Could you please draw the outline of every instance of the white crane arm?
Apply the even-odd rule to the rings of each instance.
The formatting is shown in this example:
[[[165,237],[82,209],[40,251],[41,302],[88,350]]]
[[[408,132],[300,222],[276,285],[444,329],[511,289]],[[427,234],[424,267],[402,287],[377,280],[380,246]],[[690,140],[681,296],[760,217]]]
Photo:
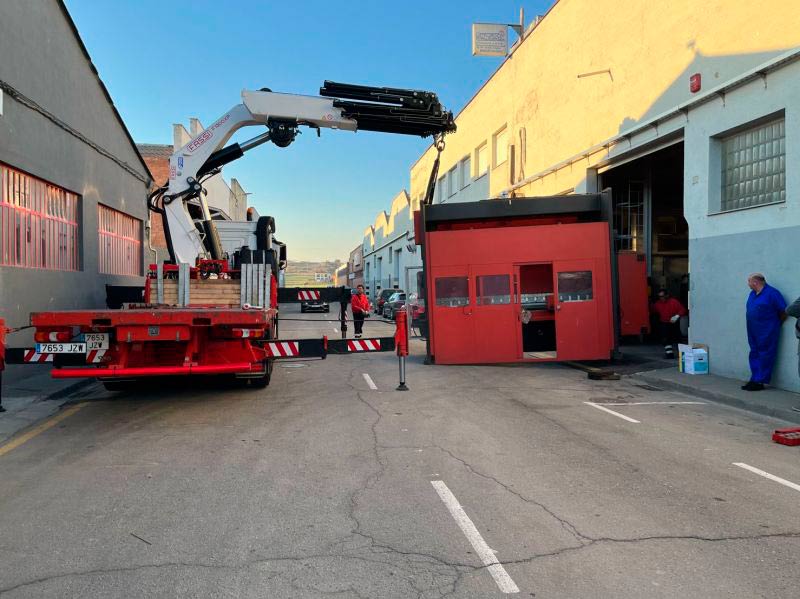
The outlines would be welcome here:
[[[202,177],[225,164],[242,156],[244,152],[268,141],[285,148],[294,140],[300,126],[357,131],[358,129],[425,136],[439,134],[455,130],[452,113],[443,110],[435,94],[423,91],[341,84],[326,81],[320,91],[321,97],[278,93],[267,90],[242,92],[242,104],[236,105],[193,139],[171,155],[168,184],[153,193],[149,200],[151,209],[162,214],[165,220],[165,233],[173,262],[194,264],[198,258],[222,259],[222,250],[202,191]],[[267,126],[267,132],[240,144],[225,145],[239,128],[254,125]],[[203,233],[198,229],[188,211],[185,203],[196,198],[201,206]]]

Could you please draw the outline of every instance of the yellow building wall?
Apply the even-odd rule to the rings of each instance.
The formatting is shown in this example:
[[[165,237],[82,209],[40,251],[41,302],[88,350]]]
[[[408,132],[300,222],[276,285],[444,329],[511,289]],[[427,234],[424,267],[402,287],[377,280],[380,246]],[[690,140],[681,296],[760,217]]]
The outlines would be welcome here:
[[[672,0],[664,3],[651,0],[560,0],[499,68],[456,118],[458,132],[447,136],[439,172],[443,174],[465,156],[472,156],[473,178],[477,164],[475,151],[483,142],[488,143],[490,160],[490,196],[495,197],[518,181],[545,170],[690,99],[689,75],[701,72],[703,92],[800,45],[800,0]],[[602,152],[520,189],[516,195],[548,195],[568,192],[582,184],[587,168],[604,157]],[[430,147],[410,169],[410,196],[415,202],[424,195],[435,151]],[[514,173],[510,172],[510,160],[492,169],[492,135],[506,124],[509,128],[508,143],[514,147]],[[609,70],[603,73],[581,77],[577,75]]]

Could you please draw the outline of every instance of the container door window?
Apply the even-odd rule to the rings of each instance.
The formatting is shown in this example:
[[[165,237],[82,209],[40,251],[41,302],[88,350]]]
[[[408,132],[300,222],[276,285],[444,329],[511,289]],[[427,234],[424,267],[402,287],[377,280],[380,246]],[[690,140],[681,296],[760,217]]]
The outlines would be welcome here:
[[[432,351],[436,363],[443,364],[474,362],[473,316],[474,304],[472,300],[467,266],[460,267],[446,267],[434,269],[432,273],[433,285],[433,296],[430,301],[432,330],[430,334]]]
[[[591,260],[562,262],[554,264],[556,291],[556,311],[555,309],[557,360],[566,360],[598,359],[602,353],[599,347],[599,330],[609,323],[598,322],[597,302],[595,295],[593,265]]]
[[[479,363],[497,363],[515,361],[520,358],[518,317],[519,307],[516,303],[516,292],[512,293],[512,283],[513,275],[511,266],[483,265],[471,267],[471,273],[474,279],[476,302],[472,319],[474,329],[473,358],[469,361]]]

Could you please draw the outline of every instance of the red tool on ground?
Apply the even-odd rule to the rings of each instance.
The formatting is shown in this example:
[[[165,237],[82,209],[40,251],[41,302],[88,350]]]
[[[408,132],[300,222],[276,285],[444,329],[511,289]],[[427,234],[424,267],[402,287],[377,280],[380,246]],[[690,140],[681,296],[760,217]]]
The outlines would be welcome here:
[[[796,446],[800,445],[800,427],[796,427],[794,428],[776,429],[772,436],[772,440],[777,443],[789,446]]]

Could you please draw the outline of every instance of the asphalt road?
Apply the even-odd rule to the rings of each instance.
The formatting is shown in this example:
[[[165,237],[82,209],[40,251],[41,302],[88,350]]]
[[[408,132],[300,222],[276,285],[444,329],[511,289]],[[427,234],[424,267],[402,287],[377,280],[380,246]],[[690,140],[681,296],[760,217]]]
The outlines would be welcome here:
[[[771,444],[769,434],[780,423],[711,403],[691,403],[693,398],[635,385],[631,380],[590,382],[582,372],[559,366],[453,367],[423,366],[419,342],[408,368],[409,392],[397,392],[397,359],[391,354],[333,356],[325,360],[277,364],[271,386],[264,390],[200,386],[112,394],[100,392],[12,450],[0,448],[0,598],[128,597],[407,598],[526,596],[530,597],[793,597],[800,587],[800,449]],[[282,336],[338,335],[336,316],[313,314],[310,322],[283,321]],[[391,334],[391,326],[372,321],[366,330]]]

